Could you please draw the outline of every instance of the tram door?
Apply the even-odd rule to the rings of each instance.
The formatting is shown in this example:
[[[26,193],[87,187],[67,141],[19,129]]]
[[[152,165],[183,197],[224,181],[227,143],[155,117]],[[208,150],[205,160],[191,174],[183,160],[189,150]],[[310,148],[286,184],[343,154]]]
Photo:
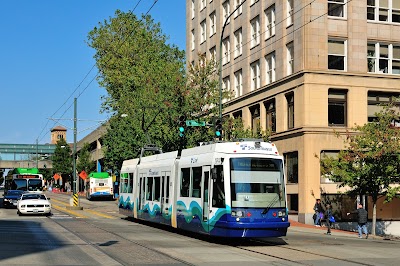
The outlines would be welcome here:
[[[140,175],[139,182],[139,199],[138,208],[139,210],[143,210],[145,199],[145,194],[144,187],[145,189],[144,183],[144,179],[143,175]]]
[[[169,194],[170,172],[164,172],[162,176],[161,191],[161,205],[162,213],[166,214],[167,216],[169,213],[169,199],[170,195]]]
[[[212,186],[211,184],[212,180],[210,177],[210,166],[203,166],[202,189],[203,209],[203,220],[204,222],[208,222],[210,215],[210,205],[212,193],[211,188],[212,190]]]

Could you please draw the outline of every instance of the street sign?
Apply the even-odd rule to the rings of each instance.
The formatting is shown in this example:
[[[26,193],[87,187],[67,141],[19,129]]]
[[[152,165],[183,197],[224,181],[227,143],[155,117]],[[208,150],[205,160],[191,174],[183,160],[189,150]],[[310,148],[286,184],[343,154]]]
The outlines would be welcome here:
[[[207,124],[203,121],[187,120],[186,121],[186,125],[189,126],[204,126]]]

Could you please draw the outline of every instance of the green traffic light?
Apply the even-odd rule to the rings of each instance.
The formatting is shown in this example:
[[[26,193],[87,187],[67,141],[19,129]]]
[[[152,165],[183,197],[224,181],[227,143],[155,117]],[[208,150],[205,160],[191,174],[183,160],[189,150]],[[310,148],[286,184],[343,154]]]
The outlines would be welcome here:
[[[215,133],[217,137],[220,137],[221,136],[221,132],[220,131],[216,131]]]
[[[179,127],[179,130],[182,134],[184,131],[184,127]]]

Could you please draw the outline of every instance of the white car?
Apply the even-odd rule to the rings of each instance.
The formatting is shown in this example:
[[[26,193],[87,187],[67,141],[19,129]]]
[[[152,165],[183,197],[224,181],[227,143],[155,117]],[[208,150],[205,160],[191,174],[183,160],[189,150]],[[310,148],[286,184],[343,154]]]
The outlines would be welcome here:
[[[51,204],[49,201],[50,198],[47,198],[46,195],[39,193],[24,193],[18,201],[17,206],[17,214],[21,216],[21,215],[30,214],[40,214],[51,215]]]

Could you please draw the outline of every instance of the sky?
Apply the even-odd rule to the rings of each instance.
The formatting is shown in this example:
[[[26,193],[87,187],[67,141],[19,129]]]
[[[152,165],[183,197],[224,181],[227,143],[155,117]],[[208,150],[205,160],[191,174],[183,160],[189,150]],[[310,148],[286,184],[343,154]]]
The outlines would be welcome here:
[[[88,34],[98,23],[113,17],[117,9],[126,12],[133,11],[138,17],[148,12],[155,0],[0,0],[0,144],[7,144],[42,144],[50,143],[50,129],[56,126],[67,127],[67,142],[73,142],[74,98],[77,97],[77,141],[81,139],[99,126],[99,122],[107,119],[109,115],[100,113],[101,97],[107,93],[105,89],[100,87],[94,78],[97,73],[97,69],[90,70],[95,64],[93,57],[95,50],[89,47],[86,42]],[[181,50],[185,50],[185,0],[158,0],[149,13],[156,22],[160,22],[163,33],[169,37],[168,43],[177,45]]]

